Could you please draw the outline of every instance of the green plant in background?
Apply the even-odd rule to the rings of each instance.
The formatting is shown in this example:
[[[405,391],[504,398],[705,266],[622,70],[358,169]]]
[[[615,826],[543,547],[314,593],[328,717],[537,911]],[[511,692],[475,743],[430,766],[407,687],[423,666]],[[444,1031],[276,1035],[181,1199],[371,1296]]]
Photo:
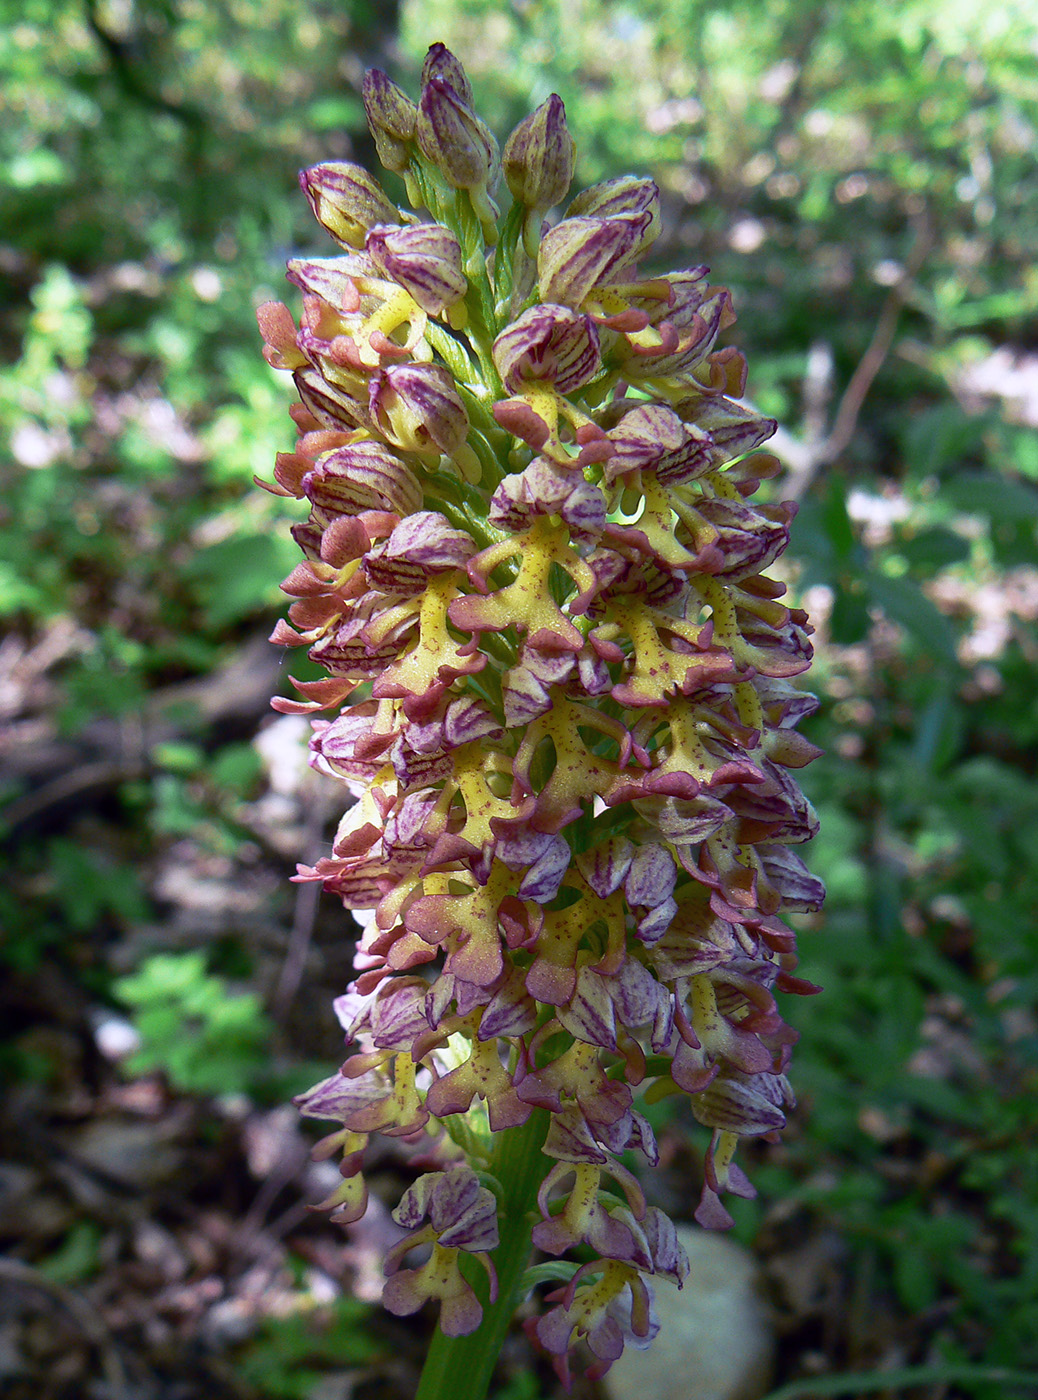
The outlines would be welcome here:
[[[385,1306],[406,1316],[434,1298],[441,1313],[418,1397],[484,1397],[534,1246],[557,1261],[537,1266],[533,1278],[558,1285],[526,1328],[569,1385],[571,1349],[585,1341],[594,1377],[656,1332],[648,1275],[682,1283],[689,1267],[669,1217],[646,1201],[621,1152],[659,1161],[653,1131],[635,1102],[682,1095],[710,1134],[697,1221],[713,1229],[733,1223],[720,1197],[755,1193],[733,1158],[740,1138],[777,1134],[792,1096],[785,1073],[794,1039],[772,993],[817,991],[796,976],[795,938],[781,915],[820,907],[824,891],[794,851],[818,826],[792,774],[818,754],[796,729],[817,703],[790,682],[810,665],[807,614],[779,603],[786,586],[763,573],[786,550],[793,507],[749,502],[778,462],[754,451],[776,426],[741,406],[746,362],[717,338],[734,321],[728,292],[708,285],[704,266],[649,279],[638,270],[660,229],[655,183],[625,175],[579,193],[553,228],[543,216],[568,196],[575,150],[556,94],[516,127],[500,155],[457,58],[440,43],[428,50],[417,108],[381,69],[364,75],[366,114],[382,164],[403,177],[412,211],[397,208],[362,166],[324,162],[300,176],[317,219],[345,250],[339,257],[292,259],[288,276],[305,294],[300,326],[280,302],[259,308],[268,362],[295,375],[297,448],[277,456],[274,491],[309,501],[310,517],[291,530],[305,557],[282,585],[296,600],[273,639],[301,647],[329,673],[275,706],[291,713],[342,712],[314,722],[313,761],[358,799],[341,821],[331,855],[299,871],[372,919],[356,953],[357,979],[335,1007],[357,1054],[297,1101],[306,1115],[340,1122],[319,1151],[342,1153],[343,1184],[325,1203],[346,1224],[365,1212],[364,1154],[370,1134],[438,1137],[443,1165],[410,1185],[393,1216],[410,1231],[386,1258]],[[502,168],[513,201],[502,216],[493,200]],[[421,1266],[401,1267],[416,1246],[432,1246]]]
[[[53,1283],[59,1285],[79,1284],[97,1274],[101,1268],[101,1248],[103,1232],[95,1222],[81,1219],[73,1225],[59,1247],[44,1260],[41,1266],[41,1273]]]
[[[88,850],[66,838],[56,837],[41,845],[23,872],[33,882],[35,899],[29,908],[13,888],[0,888],[0,926],[3,930],[0,958],[11,973],[30,974],[73,937],[145,919],[149,906],[137,867],[106,852]],[[80,974],[99,989],[106,984],[95,963],[85,964]]]
[[[178,954],[155,954],[147,957],[135,973],[115,981],[114,991],[130,1012],[141,1043],[124,1065],[129,1074],[162,1072],[174,1088],[188,1093],[221,1094],[249,1092],[262,1080],[273,1030],[258,997],[252,992],[231,992],[224,978],[208,973],[206,956],[198,951]]]
[[[380,1346],[364,1332],[372,1309],[348,1295],[342,1295],[328,1307],[311,1307],[280,1317],[267,1318],[235,1369],[242,1380],[273,1400],[307,1400],[327,1371],[372,1363],[380,1355]]]
[[[344,5],[323,18],[317,46],[314,20],[278,0],[266,0],[246,17],[206,5],[191,13],[152,5],[128,11],[82,0],[4,2],[0,32],[0,73],[11,118],[0,135],[0,241],[11,298],[3,317],[4,374],[0,386],[0,431],[5,441],[0,519],[0,620],[45,650],[64,645],[57,702],[67,732],[77,733],[99,717],[133,716],[154,688],[223,665],[250,620],[277,598],[270,581],[290,565],[277,502],[243,489],[277,447],[267,427],[284,399],[248,343],[254,295],[270,272],[270,248],[290,246],[296,237],[288,193],[307,114],[323,129],[333,100],[341,118],[350,106],[328,96],[336,60],[328,38],[363,44],[393,17],[393,6]],[[311,75],[287,100],[288,70]],[[273,160],[284,172],[281,190],[268,179]],[[129,170],[148,171],[143,185]]]

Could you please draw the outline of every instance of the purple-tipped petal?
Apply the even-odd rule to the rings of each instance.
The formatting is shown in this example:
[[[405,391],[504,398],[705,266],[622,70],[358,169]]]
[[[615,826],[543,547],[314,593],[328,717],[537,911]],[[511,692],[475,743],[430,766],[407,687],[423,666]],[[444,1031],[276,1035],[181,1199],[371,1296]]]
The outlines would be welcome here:
[[[709,450],[713,439],[699,424],[685,424],[672,409],[662,404],[645,404],[632,409],[608,435],[614,450],[605,467],[605,479],[610,482],[627,473],[637,470],[653,471],[659,481],[669,485],[694,479],[715,466],[714,458]]]
[[[521,472],[506,476],[497,489],[491,501],[488,517],[492,524],[515,533],[528,528],[536,515],[559,515],[569,526],[574,538],[593,542],[602,534],[606,523],[606,501],[600,489],[585,480],[582,474],[562,471],[546,458],[538,458]]]
[[[652,242],[652,217],[649,210],[606,218],[566,218],[542,237],[538,257],[538,269],[541,294],[545,301],[579,307],[594,289],[603,288],[619,280],[624,270],[630,267]]]
[[[544,850],[526,871],[517,892],[518,898],[531,900],[540,904],[547,904],[557,896],[563,878],[570,866],[571,854],[569,845],[561,835],[550,837]]]
[[[317,511],[329,519],[342,515],[355,515],[362,511],[377,510],[388,511],[405,516],[417,510],[422,500],[421,487],[412,470],[395,454],[381,443],[369,440],[362,440],[326,453],[302,479],[302,489]]]
[[[439,365],[414,363],[391,366],[371,375],[369,391],[369,410],[377,425],[396,446],[422,454],[435,450],[451,455],[464,444],[469,428],[468,417],[449,370]]]
[[[788,1100],[788,1085],[783,1076],[771,1074],[746,1075],[733,1071],[714,1079],[710,1086],[692,1098],[692,1111],[697,1120],[710,1127],[744,1136],[764,1134],[784,1127],[786,1119],[782,1107]]]
[[[668,1278],[680,1287],[688,1276],[690,1266],[687,1255],[678,1238],[674,1224],[670,1217],[657,1207],[649,1207],[641,1227],[648,1244],[652,1260],[652,1273]]]
[[[437,224],[420,224],[399,228],[381,225],[370,229],[365,238],[365,249],[382,275],[404,287],[418,304],[431,315],[438,315],[465,296],[468,284],[461,267],[461,248],[457,238],[449,229]]]
[[[653,907],[663,903],[670,898],[675,887],[677,870],[673,857],[663,846],[654,843],[637,847],[633,856],[630,868],[624,882],[624,887],[629,903],[634,906]]]
[[[443,515],[430,511],[416,511],[402,520],[382,546],[365,556],[365,574],[371,584],[383,592],[422,593],[431,575],[440,572],[462,568],[478,548],[470,535],[451,526]]]
[[[474,1172],[468,1166],[457,1166],[446,1171],[429,1173],[418,1178],[405,1193],[393,1214],[394,1221],[406,1228],[417,1229],[427,1217],[442,1246],[477,1252],[497,1248],[498,1242],[497,1208],[494,1194],[480,1184]]]
[[[493,358],[506,388],[511,393],[519,393],[527,383],[548,382],[561,394],[568,394],[588,383],[600,368],[599,338],[597,329],[590,318],[563,305],[541,304],[530,308],[496,338],[493,348]]]
[[[364,168],[349,162],[330,162],[316,165],[300,173],[300,183],[318,221],[340,243],[355,248],[363,247],[367,231],[376,225],[397,224],[400,216],[375,179]]]
[[[348,1079],[338,1072],[292,1100],[302,1115],[313,1118],[344,1122],[357,1111],[382,1101],[391,1091],[391,1086],[374,1070],[359,1077]]]
[[[648,211],[653,218],[654,226],[658,232],[660,201],[660,190],[653,180],[633,176],[621,176],[590,186],[576,195],[566,211],[567,218],[594,216],[605,218]]]
[[[465,99],[445,77],[434,75],[424,84],[419,104],[416,126],[417,141],[424,157],[438,167],[453,188],[474,190],[492,185],[499,170],[498,144],[489,129],[476,115]]]
[[[566,197],[573,175],[575,146],[566,124],[564,104],[558,94],[553,94],[513,130],[503,150],[502,165],[506,181],[513,198],[530,209],[543,212]]]

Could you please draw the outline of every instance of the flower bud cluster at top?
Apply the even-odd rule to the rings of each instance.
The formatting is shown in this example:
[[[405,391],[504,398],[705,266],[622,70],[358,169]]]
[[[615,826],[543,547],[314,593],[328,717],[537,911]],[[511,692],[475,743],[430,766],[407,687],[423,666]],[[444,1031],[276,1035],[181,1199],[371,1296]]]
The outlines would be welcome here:
[[[327,1204],[347,1223],[364,1212],[363,1155],[370,1135],[443,1131],[447,1167],[417,1180],[395,1214],[411,1232],[389,1261],[386,1306],[403,1314],[436,1297],[443,1331],[456,1336],[479,1326],[480,1305],[459,1267],[459,1250],[479,1256],[491,1274],[498,1231],[495,1195],[473,1170],[491,1163],[494,1137],[544,1109],[550,1117],[534,1244],[550,1257],[581,1252],[533,1330],[565,1376],[570,1347],[585,1339],[601,1374],[629,1340],[652,1335],[648,1275],[681,1280],[687,1267],[670,1219],[651,1206],[618,1155],[631,1149],[656,1162],[654,1134],[633,1099],[683,1093],[710,1136],[697,1221],[715,1228],[731,1223],[721,1193],[753,1194],[732,1156],[740,1136],[776,1134],[791,1098],[785,1074],[795,1033],[781,1019],[774,991],[805,992],[785,911],[817,909],[824,892],[792,848],[815,834],[816,818],[791,774],[818,752],[795,728],[816,703],[791,682],[810,662],[807,619],[763,572],[786,548],[793,505],[750,503],[776,459],[755,452],[775,425],[742,407],[745,361],[717,338],[734,320],[728,295],[698,266],[660,277],[638,271],[660,229],[659,191],[650,179],[619,177],[578,193],[551,228],[544,215],[567,199],[575,155],[561,100],[553,96],[514,130],[502,152],[478,115],[460,61],[436,44],[425,62],[417,107],[379,70],[365,77],[365,107],[381,161],[403,178],[413,212],[396,207],[371,174],[348,162],[317,165],[300,178],[317,218],[343,251],[289,262],[288,277],[303,293],[300,325],[281,303],[259,310],[269,363],[294,373],[296,448],[278,456],[273,490],[309,501],[310,517],[292,530],[306,558],[281,585],[295,600],[273,639],[307,651],[328,672],[277,709],[335,714],[313,720],[312,763],[354,794],[329,857],[299,871],[365,914],[354,983],[335,1008],[356,1054],[300,1100],[303,1113],[340,1123],[321,1150],[342,1155],[342,1185]],[[401,1267],[417,1243],[433,1247],[421,1268]],[[502,217],[495,201],[502,173],[513,203]]]

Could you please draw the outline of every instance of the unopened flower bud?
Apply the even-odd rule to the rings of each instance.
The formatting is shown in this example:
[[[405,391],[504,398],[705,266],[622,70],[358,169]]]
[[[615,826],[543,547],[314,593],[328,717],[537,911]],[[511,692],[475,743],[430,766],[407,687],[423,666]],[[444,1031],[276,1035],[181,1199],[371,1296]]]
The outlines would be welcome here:
[[[426,312],[436,316],[465,296],[467,281],[461,269],[461,246],[455,234],[440,224],[419,224],[408,227],[376,227],[367,234],[366,249],[379,271],[402,286]]]
[[[320,224],[341,244],[354,248],[363,247],[366,231],[377,224],[398,224],[400,216],[372,175],[361,167],[350,162],[321,163],[299,173],[300,184]]]
[[[545,299],[578,306],[594,288],[615,281],[652,243],[651,216],[647,210],[608,218],[586,217],[564,219],[546,234],[541,242],[538,254],[538,267],[541,294]]]
[[[471,107],[473,103],[473,92],[463,66],[458,58],[441,42],[436,42],[428,50],[421,74],[421,83],[423,87],[434,78],[440,78],[448,82],[462,101]]]
[[[380,161],[388,169],[401,173],[407,169],[409,158],[407,144],[414,138],[417,109],[403,91],[393,83],[386,73],[379,69],[370,69],[364,75],[362,93],[368,123]]]
[[[602,182],[579,193],[571,203],[566,212],[566,218],[590,216],[606,218],[624,214],[648,212],[652,215],[651,238],[655,238],[659,231],[660,221],[660,196],[658,187],[654,181],[633,176],[623,176]]]
[[[505,146],[502,159],[504,175],[514,199],[528,208],[542,213],[565,198],[573,177],[575,146],[566,124],[564,103],[556,93],[552,96],[514,129]]]
[[[497,174],[498,152],[497,143],[491,132],[445,78],[435,76],[423,86],[416,127],[417,140],[423,155],[440,170],[453,188],[473,190],[490,186]]]

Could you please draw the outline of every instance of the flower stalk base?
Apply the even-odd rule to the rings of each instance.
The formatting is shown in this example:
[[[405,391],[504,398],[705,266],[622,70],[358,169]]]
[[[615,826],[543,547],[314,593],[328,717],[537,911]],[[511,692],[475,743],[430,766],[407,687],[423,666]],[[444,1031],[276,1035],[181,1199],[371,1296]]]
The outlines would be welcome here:
[[[495,1143],[494,1175],[500,1185],[499,1216],[500,1244],[493,1254],[497,1275],[496,1302],[489,1302],[490,1285],[486,1274],[476,1266],[463,1264],[483,1309],[483,1320],[478,1331],[465,1336],[449,1337],[438,1328],[434,1333],[415,1400],[484,1400],[506,1335],[519,1303],[522,1279],[532,1252],[532,1228],[537,1216],[537,1194],[545,1174],[546,1161],[542,1150],[548,1126],[548,1114],[538,1109],[525,1124],[499,1134]]]

